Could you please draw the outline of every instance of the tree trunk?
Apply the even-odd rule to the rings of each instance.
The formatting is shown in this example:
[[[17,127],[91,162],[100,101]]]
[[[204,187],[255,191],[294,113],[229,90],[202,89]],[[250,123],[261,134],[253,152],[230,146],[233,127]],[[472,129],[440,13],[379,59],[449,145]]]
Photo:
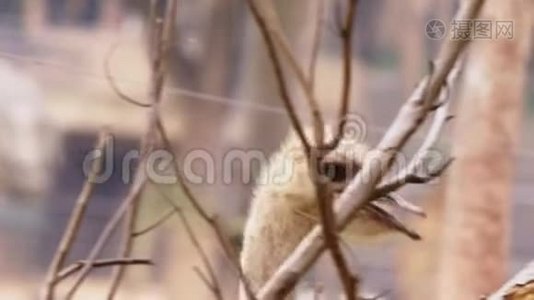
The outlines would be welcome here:
[[[472,46],[468,63],[465,67],[464,85],[461,92],[462,101],[459,110],[456,132],[453,143],[453,156],[457,158],[451,170],[446,193],[445,224],[441,266],[436,299],[470,300],[476,299],[497,289],[505,279],[506,271],[506,261],[508,257],[510,196],[513,171],[513,160],[519,136],[518,127],[521,113],[524,84],[528,55],[530,32],[527,1],[517,0],[509,1],[487,0],[479,20],[492,20],[494,28],[492,39],[476,41]],[[513,20],[513,40],[495,36],[498,30],[496,21]]]

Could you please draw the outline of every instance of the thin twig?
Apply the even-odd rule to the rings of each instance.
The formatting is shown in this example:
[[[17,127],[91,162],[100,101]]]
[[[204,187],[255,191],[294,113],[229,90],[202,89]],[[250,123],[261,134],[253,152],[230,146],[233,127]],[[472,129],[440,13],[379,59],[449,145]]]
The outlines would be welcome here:
[[[220,297],[220,291],[218,291],[216,287],[212,284],[206,276],[198,266],[194,266],[193,269],[193,270],[197,275],[200,279],[213,294],[216,299],[223,299],[218,297]]]
[[[404,225],[401,221],[391,214],[390,214],[376,204],[376,203],[372,203],[365,207],[367,212],[371,214],[373,219],[377,219],[376,220],[389,228],[402,233],[414,240],[421,240],[421,236],[418,233]]]
[[[119,257],[126,259],[130,258],[132,250],[134,237],[133,233],[135,229],[138,217],[140,197],[138,196],[133,202],[130,207],[127,213],[125,222],[123,230],[123,234],[119,252]],[[115,296],[118,290],[124,275],[126,265],[118,265],[118,267],[114,268],[107,297],[108,300],[112,300]]]
[[[316,180],[317,192],[319,203],[319,210],[321,217],[322,230],[325,244],[331,255],[347,298],[350,300],[356,300],[359,293],[359,279],[356,274],[352,273],[344,256],[341,248],[336,230],[335,219],[333,208],[333,194],[328,192],[328,187],[319,180]],[[341,139],[343,130],[347,115],[349,106],[351,81],[352,79],[352,33],[357,1],[355,0],[349,0],[349,9],[342,34],[344,66],[341,103],[338,116],[339,122],[338,131],[333,140],[329,145],[330,149],[334,149]],[[323,147],[323,144],[318,144],[319,149]]]
[[[73,285],[67,294],[66,299],[72,299],[74,296],[77,290],[89,274],[90,273],[97,258],[106,243],[119,224],[122,218],[132,203],[138,196],[142,190],[145,183],[146,183],[147,179],[144,172],[139,172],[139,178],[130,191],[127,196],[122,202],[104,228],[90,252],[76,278]]]
[[[340,246],[336,228],[334,211],[332,203],[334,198],[333,194],[325,183],[319,179],[314,182],[316,182],[317,190],[316,190],[319,207],[320,218],[322,231],[324,238],[325,247],[328,249],[334,263],[347,298],[349,300],[356,300],[358,293],[359,279],[356,275],[352,273],[344,256]]]
[[[151,75],[151,93],[152,105],[155,105],[161,101],[163,91],[163,87],[166,76],[167,66],[167,60],[172,41],[174,27],[176,23],[177,9],[177,0],[167,1],[167,3],[161,23],[157,14],[151,16],[155,18],[150,20],[154,40],[151,49],[152,56]],[[133,243],[133,234],[135,230],[139,203],[139,199],[135,199],[132,203],[127,216],[121,252],[121,257],[128,258],[131,254]],[[150,114],[147,133],[145,139],[146,144],[145,149],[153,149],[156,143],[155,136],[157,131],[156,120],[158,117],[157,113]],[[107,299],[112,300],[117,292],[124,275],[125,269],[125,265],[120,265],[115,270]],[[151,11],[155,11],[157,3],[152,1]],[[148,153],[143,154],[148,156]]]
[[[292,52],[288,41],[282,29],[277,12],[274,8],[273,3],[269,1],[248,0],[249,5],[266,43],[269,48],[272,43],[272,48],[276,50],[275,44],[279,46],[283,56],[287,59],[290,68],[295,74],[298,82],[303,90],[308,105],[310,109],[311,117],[313,125],[315,141],[315,145],[322,148],[324,135],[324,123],[318,102],[313,93],[313,88],[310,84],[303,69],[298,62],[295,56]],[[272,60],[278,58],[271,55]]]
[[[419,177],[415,173],[418,167],[422,162],[425,156],[428,152],[437,142],[445,125],[450,119],[449,112],[450,100],[447,100],[448,93],[445,92],[454,82],[458,76],[462,64],[459,60],[447,78],[438,100],[441,108],[437,111],[432,124],[425,139],[409,164],[394,177],[380,184],[377,188],[376,195],[386,195],[391,192],[397,190],[407,183],[425,183],[425,180],[417,180]],[[411,97],[411,101],[415,101],[424,97],[424,91],[429,79],[425,78],[418,86]],[[440,175],[447,168],[451,161],[446,163],[433,174],[428,174],[427,181]]]
[[[298,135],[303,145],[308,162],[310,166],[315,165],[315,157],[311,158],[311,149],[302,130],[300,122],[295,112],[288,94],[285,80],[281,64],[275,45],[275,41],[279,44],[282,51],[288,59],[292,68],[296,73],[298,78],[301,82],[303,88],[306,92],[311,94],[307,99],[311,109],[314,128],[315,140],[315,144],[318,149],[323,149],[323,144],[324,126],[318,106],[313,96],[308,81],[304,78],[304,74],[291,52],[288,44],[278,25],[276,12],[270,3],[264,2],[261,3],[254,0],[248,0],[247,2],[266,43],[270,58],[274,68],[277,81],[280,89],[280,93],[287,112]],[[319,209],[321,216],[321,220],[325,243],[331,254],[337,268],[340,274],[340,279],[342,282],[349,299],[355,299],[357,282],[356,277],[352,275],[338,243],[333,214],[332,202],[333,196],[328,188],[317,174],[312,176],[316,187],[317,196],[319,203]],[[320,162],[322,158],[319,151],[318,161]]]
[[[371,201],[376,187],[393,162],[397,151],[390,151],[402,149],[406,143],[420,127],[425,120],[437,98],[449,73],[453,68],[460,54],[466,47],[469,41],[465,40],[450,40],[445,43],[440,54],[436,70],[429,82],[429,91],[422,100],[406,102],[377,147],[376,159],[381,162],[385,162],[385,166],[375,164],[367,159],[358,175],[349,184],[336,201],[335,206],[336,223],[341,231],[350,221],[352,215]],[[272,299],[276,297],[282,297],[289,292],[298,280],[318,258],[325,249],[321,226],[316,226],[301,242],[263,287],[258,294],[258,299]],[[484,1],[480,0],[464,1],[457,19],[475,19]],[[361,174],[366,174],[365,178]]]
[[[318,1],[317,5],[316,20],[314,31],[312,44],[312,48],[310,62],[308,70],[308,84],[313,93],[315,85],[316,71],[316,67],[319,54],[320,50],[320,47],[325,19],[325,15],[324,10],[325,10],[326,0],[316,0]]]
[[[427,216],[425,212],[421,207],[416,205],[405,199],[400,195],[397,193],[392,192],[383,197],[384,200],[390,201],[398,208],[409,213],[416,215],[423,218],[426,218]]]
[[[247,0],[247,2],[259,28],[267,47],[268,53],[274,69],[276,79],[279,89],[279,93],[292,125],[298,136],[302,144],[307,157],[309,157],[311,152],[311,148],[306,136],[291,99],[287,85],[287,82],[284,76],[282,65],[272,37],[269,31],[268,22],[260,10],[260,5],[254,0]]]
[[[59,280],[55,279],[59,276],[58,273],[63,266],[78,233],[81,222],[85,214],[88,202],[93,192],[96,177],[100,173],[104,156],[104,150],[108,142],[110,137],[108,133],[104,131],[100,135],[96,144],[95,148],[99,156],[94,160],[90,171],[79,195],[69,221],[50,266],[46,276],[45,285],[43,292],[43,299],[52,300],[54,297],[54,289]]]
[[[153,265],[153,262],[149,259],[126,259],[122,258],[120,259],[109,259],[97,260],[93,262],[93,267],[97,268],[102,267],[107,267],[119,265]],[[82,269],[82,268],[86,263],[86,261],[78,261],[65,268],[58,273],[56,280],[58,282],[64,280],[77,272]]]
[[[214,232],[220,245],[223,249],[227,258],[237,273],[239,278],[242,283],[248,298],[252,300],[256,298],[242,269],[239,260],[237,252],[234,248],[223,230],[216,217],[209,214],[194,195],[184,179],[180,170],[181,169],[176,159],[173,165],[173,170],[180,186],[184,194],[191,204],[193,208],[199,215],[210,227]],[[161,119],[158,119],[157,126],[165,149],[166,149],[172,153],[177,153],[171,143]]]
[[[170,43],[171,29],[164,30],[165,23],[169,24],[176,15],[176,0],[172,0],[169,5],[172,7],[172,11],[167,10],[167,18],[163,21],[158,17],[154,17],[155,36],[158,37],[155,44],[156,49],[152,58],[152,82],[150,90],[151,107],[147,114],[148,123],[146,133],[141,143],[142,153],[139,163],[141,166],[145,164],[147,156],[154,148],[157,138],[157,121],[159,118],[159,106],[161,99],[162,91],[166,73],[166,57],[169,51]],[[134,204],[142,191],[148,179],[143,167],[136,171],[134,182],[128,194],[104,228],[92,249],[84,265],[78,274],[71,289],[67,293],[67,299],[72,299],[78,288],[89,274],[96,259],[125,214]],[[113,297],[113,289],[107,298]],[[157,1],[152,1],[150,5],[155,6]]]
[[[173,216],[174,216],[174,209],[170,209],[170,210],[166,212],[152,224],[141,230],[139,230],[133,233],[132,234],[133,237],[138,237],[148,233],[152,231],[157,228],[164,223]]]
[[[156,189],[158,192],[173,209],[176,214],[179,218],[182,224],[191,243],[196,249],[201,260],[208,273],[211,290],[212,290],[217,300],[218,299],[222,299],[222,294],[221,287],[219,283],[214,269],[205,251],[197,237],[189,221],[182,208],[176,204],[175,204],[173,200],[168,197],[158,186]]]
[[[352,39],[354,23],[358,1],[359,0],[347,0],[348,4],[348,10],[341,33],[343,60],[343,77],[341,95],[341,99],[338,114],[337,132],[335,134],[332,140],[328,143],[327,148],[332,149],[336,148],[342,138],[344,129],[347,122],[347,115],[349,110],[352,81]]]
[[[104,69],[105,77],[109,85],[117,96],[128,103],[133,105],[146,108],[152,105],[148,103],[143,103],[129,96],[120,89],[114,78],[112,74],[111,67],[111,59],[113,55],[118,47],[119,43],[118,42],[111,46],[111,47],[104,59],[104,63],[103,65]]]

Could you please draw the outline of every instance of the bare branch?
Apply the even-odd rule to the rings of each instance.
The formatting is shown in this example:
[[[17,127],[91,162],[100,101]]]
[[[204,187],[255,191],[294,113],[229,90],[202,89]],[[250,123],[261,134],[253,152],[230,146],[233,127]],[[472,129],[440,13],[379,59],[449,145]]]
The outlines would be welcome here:
[[[90,273],[97,258],[106,243],[119,224],[122,218],[130,206],[138,196],[142,190],[147,179],[144,172],[139,172],[137,176],[138,178],[132,187],[126,198],[122,202],[104,228],[84,263],[84,264],[74,281],[74,284],[67,294],[66,299],[72,299],[76,291]],[[143,164],[144,160],[142,160]]]
[[[157,228],[164,223],[174,215],[174,209],[170,209],[170,210],[166,212],[152,224],[141,230],[132,233],[133,238],[134,237],[138,237],[148,233],[152,231]]]
[[[354,300],[358,297],[359,283],[358,277],[352,273],[345,259],[341,249],[336,231],[335,217],[332,203],[334,198],[328,187],[316,176],[315,180],[317,197],[319,201],[319,210],[321,217],[322,230],[324,238],[324,242],[332,257],[335,266],[338,272],[340,280],[344,289],[347,299]],[[348,112],[352,74],[351,70],[352,62],[352,31],[357,1],[355,0],[348,0],[349,4],[349,9],[346,19],[342,36],[344,65],[341,103],[339,113],[339,124],[338,131],[335,135],[332,142],[327,145],[326,149],[334,149],[342,138],[342,131],[346,122],[346,116]],[[323,141],[316,141],[317,149],[323,149]],[[324,124],[314,123],[315,126],[322,126]],[[322,140],[322,130],[319,134]],[[322,160],[321,153],[318,160]]]
[[[303,69],[299,64],[295,56],[292,52],[288,41],[283,31],[278,14],[271,1],[264,1],[252,0],[248,2],[252,5],[255,5],[259,13],[263,16],[262,20],[256,19],[258,26],[265,28],[266,32],[279,47],[285,57],[288,61],[290,69],[294,72],[300,85],[303,90],[310,109],[313,124],[315,139],[315,145],[319,146],[323,145],[324,131],[324,123],[317,100],[314,95],[313,91],[313,87],[307,79]],[[259,23],[263,20],[263,24]]]
[[[154,14],[155,19],[150,19],[153,30],[155,40],[153,42],[152,47],[151,84],[151,93],[152,105],[156,105],[161,101],[167,68],[167,60],[171,46],[173,35],[172,37],[177,15],[177,0],[167,1],[167,3],[164,13],[163,19],[160,23],[158,15]],[[125,258],[129,257],[131,253],[133,244],[133,234],[136,222],[139,203],[139,199],[135,199],[132,203],[127,216],[121,252],[121,256]],[[149,117],[149,122],[145,142],[148,146],[145,149],[154,147],[157,130],[156,121],[159,117],[158,113],[155,110]],[[124,276],[125,266],[120,264],[115,270],[107,299],[113,299]],[[156,2],[151,2],[151,11],[156,11]]]
[[[534,261],[531,261],[520,271],[508,281],[500,288],[496,292],[489,296],[482,298],[488,300],[499,300],[504,299],[508,300],[523,299],[528,299],[534,292]]]
[[[343,77],[341,97],[340,105],[338,115],[337,131],[333,138],[333,140],[328,143],[327,148],[332,149],[336,148],[340,141],[343,135],[343,131],[347,120],[346,118],[349,110],[352,78],[352,57],[353,53],[352,46],[352,36],[358,0],[347,0],[348,4],[348,10],[341,33],[343,53]]]
[[[422,99],[416,99],[410,98],[404,105],[377,147],[377,154],[375,158],[385,163],[386,169],[367,160],[358,174],[336,201],[335,206],[336,223],[340,231],[345,227],[354,213],[371,201],[375,188],[391,166],[397,151],[389,151],[402,149],[407,142],[426,119],[430,109],[442,89],[448,75],[453,68],[460,54],[465,48],[469,41],[465,40],[451,40],[446,42],[440,53],[436,69],[428,82],[428,91]],[[320,226],[316,226],[302,241],[260,291],[258,295],[258,299],[271,299],[285,295],[325,249],[325,245]],[[480,0],[464,1],[462,8],[456,19],[475,19],[484,1]],[[362,174],[368,174],[364,180]]]
[[[168,197],[159,187],[156,188],[158,192],[166,201],[173,209],[179,218],[192,244],[198,252],[204,266],[208,271],[210,286],[216,297],[216,299],[222,299],[222,295],[220,285],[217,279],[214,268],[212,266],[207,255],[199,241],[190,223],[182,209],[182,208],[175,204],[173,200]]]
[[[146,157],[154,148],[157,141],[157,125],[159,117],[159,104],[161,100],[163,85],[166,73],[166,60],[170,45],[170,39],[176,14],[177,4],[177,0],[168,1],[168,6],[166,12],[166,16],[163,20],[155,14],[153,16],[153,32],[155,40],[153,45],[152,68],[151,73],[152,77],[150,91],[151,106],[147,114],[148,123],[146,132],[141,144],[142,155],[139,164],[143,166],[146,161]],[[138,168],[135,175],[134,182],[128,194],[104,228],[92,249],[84,265],[78,274],[71,289],[67,293],[67,299],[72,299],[79,287],[91,271],[95,261],[110,237],[120,222],[126,212],[132,208],[143,189],[148,179],[143,168]],[[152,11],[155,11],[156,1],[151,1]],[[113,298],[113,293],[117,290],[112,288],[109,297]],[[123,253],[129,252],[126,244]],[[119,275],[116,281],[118,286],[121,276]],[[118,266],[122,269],[125,266]]]
[[[59,280],[55,280],[59,276],[58,273],[63,266],[79,230],[81,222],[85,214],[88,202],[93,192],[96,177],[100,173],[104,156],[104,150],[110,138],[109,133],[105,131],[101,133],[95,146],[96,151],[100,154],[98,157],[94,159],[90,172],[87,176],[86,180],[79,195],[67,226],[48,270],[43,291],[43,298],[49,300],[54,299],[54,289]]]
[[[209,214],[194,195],[189,187],[186,183],[180,171],[180,167],[176,159],[173,165],[173,170],[180,186],[183,192],[193,207],[193,208],[199,215],[210,227],[214,232],[229,261],[237,273],[244,287],[249,299],[257,299],[251,289],[247,279],[239,263],[238,255],[219,223],[216,217]],[[161,119],[158,119],[157,126],[163,143],[165,148],[172,153],[177,153],[171,143]]]
[[[115,80],[112,74],[111,67],[111,59],[113,55],[118,47],[119,43],[117,42],[112,46],[107,54],[104,59],[104,64],[103,64],[105,76],[107,81],[109,85],[117,96],[128,103],[133,105],[146,108],[152,105],[148,103],[143,103],[127,95],[120,89]]]
[[[449,95],[448,91],[458,76],[462,63],[459,59],[447,78],[439,95],[437,110],[432,125],[425,139],[420,147],[407,167],[402,170],[394,177],[380,184],[377,188],[376,195],[382,196],[399,189],[406,183],[426,183],[440,176],[448,167],[452,162],[452,158],[436,170],[423,177],[416,174],[418,167],[423,163],[424,159],[428,152],[437,142],[445,124],[452,119],[449,114],[450,100],[447,99]],[[427,91],[429,87],[428,77],[421,81],[411,97],[412,101],[417,101],[417,99],[423,99],[425,94],[425,87]]]
[[[404,199],[403,197],[396,193],[390,193],[383,197],[392,202],[399,208],[409,213],[417,215],[421,217],[426,218],[426,214],[422,208]]]
[[[315,86],[316,70],[317,59],[318,59],[320,47],[325,19],[325,10],[326,0],[318,0],[317,6],[316,21],[313,38],[312,44],[312,48],[310,62],[308,70],[308,85],[312,91],[312,94]]]
[[[352,300],[356,300],[359,288],[359,279],[356,275],[352,273],[346,261],[340,246],[335,221],[335,217],[332,204],[334,197],[327,185],[319,180],[315,180],[317,187],[317,194],[322,231],[325,245],[331,255],[346,295],[347,299]]]
[[[211,283],[206,276],[199,267],[195,266],[194,265],[193,270],[201,280],[206,286],[214,295],[215,298],[218,299],[222,299],[222,297],[220,293],[220,290]]]
[[[254,0],[247,0],[247,2],[265,41],[267,48],[274,70],[279,89],[279,93],[292,125],[298,136],[303,146],[305,152],[308,158],[311,152],[311,148],[306,136],[291,99],[287,85],[287,81],[284,77],[281,61],[279,57],[272,37],[269,31],[269,24],[264,15],[260,10],[260,5]]]
[[[287,88],[280,59],[276,50],[275,41],[279,45],[283,53],[288,58],[290,65],[295,72],[306,94],[312,113],[312,118],[314,122],[315,145],[319,148],[323,146],[324,124],[317,103],[313,97],[309,83],[305,78],[302,70],[293,55],[279,25],[278,17],[271,3],[267,2],[261,2],[254,0],[248,0],[247,2],[265,41],[275,72],[280,91],[281,96],[287,112],[292,122],[293,127],[296,131],[303,145],[304,151],[309,162],[312,166],[311,148],[303,131],[301,123],[297,116],[290,98]],[[331,205],[333,196],[326,185],[320,180],[319,176],[314,176],[313,180],[316,185],[316,192],[318,197],[321,216],[322,226],[325,238],[326,244],[331,251],[332,257],[340,273],[340,278],[345,288],[350,299],[354,299],[357,281],[348,268],[337,240],[337,235],[335,229],[335,222],[333,216],[333,209]]]
[[[138,196],[133,202],[128,210],[123,230],[123,234],[119,252],[119,256],[123,258],[129,258],[131,255],[134,237],[133,233],[135,230],[136,225],[138,216],[140,197]],[[120,265],[112,271],[113,272],[109,290],[108,295],[106,298],[110,300],[114,298],[119,288],[121,282],[124,275],[125,269],[125,265]]]
[[[97,268],[102,267],[107,267],[119,265],[153,265],[152,261],[148,259],[105,259],[103,260],[97,260],[93,262],[93,267]],[[86,263],[86,261],[78,261],[65,268],[59,272],[55,282],[58,282],[64,280],[70,276],[81,270]]]
[[[406,235],[410,238],[414,240],[420,240],[421,236],[416,232],[405,225],[398,219],[394,216],[388,213],[381,208],[375,203],[371,203],[365,207],[365,210],[372,214],[374,219],[386,226],[394,230],[402,233]]]

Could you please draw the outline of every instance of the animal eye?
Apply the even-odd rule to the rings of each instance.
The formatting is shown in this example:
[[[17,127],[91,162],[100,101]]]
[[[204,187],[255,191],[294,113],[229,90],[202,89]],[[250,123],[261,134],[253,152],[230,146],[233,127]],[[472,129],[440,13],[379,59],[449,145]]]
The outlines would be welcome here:
[[[342,182],[347,180],[348,173],[347,171],[347,167],[345,164],[341,163],[325,163],[323,166],[323,175],[324,175],[334,182]]]

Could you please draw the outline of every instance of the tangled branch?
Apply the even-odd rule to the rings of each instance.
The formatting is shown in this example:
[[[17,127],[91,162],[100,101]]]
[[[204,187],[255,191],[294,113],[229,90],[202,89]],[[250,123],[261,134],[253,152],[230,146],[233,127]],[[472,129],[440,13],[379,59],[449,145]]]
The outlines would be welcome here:
[[[335,206],[335,219],[338,230],[342,230],[350,220],[351,215],[374,199],[373,196],[383,177],[390,168],[398,151],[403,148],[406,143],[417,130],[432,111],[440,94],[446,92],[444,86],[460,55],[466,47],[469,41],[465,40],[451,40],[444,45],[439,55],[436,65],[436,70],[429,75],[422,85],[423,89],[418,89],[414,94],[404,105],[377,147],[376,154],[372,159],[384,163],[378,166],[369,160],[365,162],[361,170],[336,201]],[[304,274],[326,248],[323,232],[320,226],[316,226],[302,241],[293,252],[279,268],[258,294],[258,299],[273,299],[282,297],[291,290],[300,277]],[[456,19],[475,19],[484,1],[480,0],[466,1]],[[441,105],[438,110],[446,110],[447,105]],[[361,174],[367,174],[366,178]]]

